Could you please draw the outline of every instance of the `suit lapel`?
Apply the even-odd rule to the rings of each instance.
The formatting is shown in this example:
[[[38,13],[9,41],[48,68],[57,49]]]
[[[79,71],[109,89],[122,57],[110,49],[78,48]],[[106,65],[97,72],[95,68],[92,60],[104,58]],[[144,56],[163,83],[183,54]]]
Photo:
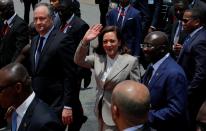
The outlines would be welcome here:
[[[76,16],[74,16],[70,22],[66,32],[69,32],[72,28],[73,24],[75,24],[76,20]]]
[[[105,84],[109,82],[110,81],[116,77],[114,76],[116,76],[129,65],[128,64],[127,62],[122,55],[119,55],[110,72],[105,81]]]
[[[125,24],[130,16],[131,16],[132,10],[130,6],[129,5],[127,12],[124,14],[126,14],[123,22],[122,28],[124,28]]]
[[[177,63],[180,63],[182,60],[182,58],[184,54],[184,52],[189,52],[189,51],[193,45],[194,44],[195,44],[197,43],[192,41],[195,40],[198,35],[203,31],[204,31],[204,27],[197,32],[190,38],[189,39],[187,43],[183,45],[183,47],[180,52],[179,57],[177,60]]]
[[[35,97],[28,108],[25,114],[22,119],[22,120],[18,129],[18,131],[27,131],[29,126],[30,126],[31,120],[31,118],[33,114],[35,107],[36,106],[38,102],[38,98],[36,97]]]
[[[156,82],[157,84],[157,82],[164,74],[165,70],[166,71],[165,67],[166,69],[168,62],[171,60],[169,59],[173,59],[169,56],[168,56],[159,67],[155,73],[152,77],[150,83],[149,82],[149,87],[153,87],[152,84],[153,86]],[[152,90],[151,88],[150,91]]]
[[[96,65],[98,65],[98,67],[94,69],[96,69],[96,71],[95,71],[98,77],[101,78],[102,78],[104,72],[106,67],[106,57],[105,57],[101,55],[98,57],[96,58],[100,60],[98,60],[96,61]]]
[[[37,66],[36,71],[38,70],[41,64],[41,61],[47,52],[48,49],[52,44],[54,40],[55,36],[57,32],[54,28],[49,35],[46,42],[40,55],[39,61]]]
[[[35,54],[38,42],[39,36],[36,36],[33,40],[31,44],[31,60],[32,68],[32,72],[35,72]]]

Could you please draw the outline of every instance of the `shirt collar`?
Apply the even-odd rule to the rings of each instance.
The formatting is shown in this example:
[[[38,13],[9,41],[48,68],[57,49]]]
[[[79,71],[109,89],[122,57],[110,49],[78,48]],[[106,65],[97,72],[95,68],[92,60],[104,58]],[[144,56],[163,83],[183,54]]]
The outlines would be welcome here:
[[[191,33],[190,32],[190,37],[193,37],[197,32],[203,28],[203,26],[200,27],[196,29]]]
[[[44,36],[40,36],[45,38],[45,40],[46,40],[51,32],[54,28],[54,26],[52,26],[52,27]]]
[[[143,124],[135,126],[128,128],[127,128],[122,131],[136,131],[144,126],[143,125]]]
[[[127,11],[130,6],[130,4],[125,7],[123,8],[125,9],[124,13],[127,12]],[[120,8],[120,13],[123,7],[121,5]]]
[[[113,59],[111,58],[107,55],[106,54],[107,61],[111,62],[112,63],[116,61],[119,55],[117,54]]]
[[[153,75],[155,72],[159,67],[165,60],[170,54],[171,53],[167,53],[167,54],[153,65],[154,70],[153,71]]]
[[[19,117],[20,116],[22,119],[24,115],[25,114],[29,106],[33,100],[35,96],[35,94],[33,91],[32,94],[19,106],[16,110],[16,111]]]
[[[7,20],[4,21],[4,25],[5,24],[7,23],[11,29],[12,23],[12,22],[14,18],[16,15],[16,13],[14,13],[14,15]]]
[[[68,19],[66,23],[69,25],[73,18],[74,18],[74,14],[72,14],[72,16]]]

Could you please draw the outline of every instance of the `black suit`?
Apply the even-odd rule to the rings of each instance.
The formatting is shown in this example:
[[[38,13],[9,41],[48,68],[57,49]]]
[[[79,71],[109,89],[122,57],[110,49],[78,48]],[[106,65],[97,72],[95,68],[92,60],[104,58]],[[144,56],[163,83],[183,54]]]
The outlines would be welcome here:
[[[35,97],[29,106],[22,120],[18,129],[18,131],[63,131],[63,129],[61,124],[56,115],[51,108],[47,107],[49,106],[43,102],[36,97]]]
[[[35,5],[41,0],[23,0],[24,4],[24,20],[28,23],[29,23],[29,19],[30,9],[31,4],[33,9],[34,9]]]
[[[3,36],[1,37],[0,48],[0,68],[8,64],[13,61],[14,61],[21,51],[24,46],[29,43],[28,31],[28,27],[26,23],[17,15],[16,15],[10,25],[11,27],[7,33]]]
[[[98,4],[99,4],[100,16],[100,23],[104,26],[106,26],[106,15],[108,11],[109,4],[109,0],[95,0],[95,3]]]
[[[78,46],[84,35],[89,28],[89,25],[84,21],[80,18],[76,16],[75,15],[69,24],[68,28],[65,29],[66,35],[67,35],[71,38],[73,38],[69,41],[71,42],[70,44],[74,45],[74,46],[73,50],[69,50],[73,53],[73,56],[74,58],[74,54]],[[88,70],[90,73],[90,70],[85,68],[80,67],[78,66],[73,62],[74,67],[75,65],[76,73],[76,81],[75,81],[77,85],[75,88],[76,90],[75,89],[76,103],[77,101],[76,105],[78,105],[78,111],[74,112],[74,121],[73,125],[70,125],[68,129],[72,131],[73,130],[78,131],[80,128],[83,122],[85,122],[82,120],[86,118],[83,117],[83,112],[81,103],[79,99],[79,92],[80,92],[82,76],[88,73]],[[91,77],[91,75],[89,73],[87,76],[88,78],[86,79],[90,79]]]
[[[30,58],[31,62],[32,80],[32,85],[33,89],[38,97],[55,109],[55,110],[58,114],[60,118],[61,116],[63,106],[67,106],[72,107],[73,111],[79,111],[75,109],[79,106],[76,101],[78,101],[78,96],[74,93],[76,89],[76,85],[75,81],[77,76],[75,74],[76,68],[73,61],[73,51],[75,47],[75,45],[71,44],[68,43],[67,36],[56,29],[53,29],[47,39],[43,49],[41,53],[37,67],[35,68],[35,54],[38,42],[39,36],[35,37],[32,41],[31,48],[31,54]]]

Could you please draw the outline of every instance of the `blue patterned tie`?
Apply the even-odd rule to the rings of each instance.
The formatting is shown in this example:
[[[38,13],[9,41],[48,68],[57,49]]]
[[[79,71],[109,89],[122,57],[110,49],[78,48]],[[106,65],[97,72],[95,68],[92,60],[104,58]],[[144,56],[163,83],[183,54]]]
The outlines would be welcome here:
[[[45,37],[40,37],[39,43],[38,46],[36,53],[36,56],[35,67],[37,67],[41,53],[43,45],[43,44]]]
[[[15,110],[14,110],[12,114],[12,131],[17,131],[17,117],[18,115]]]
[[[147,69],[144,75],[144,79],[143,83],[147,86],[148,86],[152,75],[154,69],[152,65],[153,64],[150,64]]]
[[[119,17],[117,22],[117,26],[120,28],[122,28],[123,18],[125,16],[124,13],[125,9],[123,7],[121,10],[121,14],[120,12]]]

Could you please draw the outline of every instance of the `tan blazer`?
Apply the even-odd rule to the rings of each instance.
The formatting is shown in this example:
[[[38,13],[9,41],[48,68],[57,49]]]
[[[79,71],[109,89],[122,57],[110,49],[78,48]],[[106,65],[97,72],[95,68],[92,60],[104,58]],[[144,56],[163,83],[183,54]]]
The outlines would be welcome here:
[[[97,85],[97,96],[95,109],[96,113],[99,117],[100,119],[102,116],[103,121],[108,125],[110,126],[114,126],[115,125],[112,119],[110,106],[111,108],[111,98],[112,92],[114,88],[118,83],[127,79],[132,79],[138,81],[140,80],[140,65],[137,58],[127,54],[121,55],[119,55],[111,70],[110,74],[109,74],[104,83],[101,79],[105,71],[107,61],[106,56],[102,55],[95,54],[87,56],[87,51],[88,51],[87,47],[83,47],[80,43],[79,46],[76,51],[74,59],[75,63],[83,67],[89,68],[93,68]],[[98,107],[101,106],[101,111],[100,113]]]

